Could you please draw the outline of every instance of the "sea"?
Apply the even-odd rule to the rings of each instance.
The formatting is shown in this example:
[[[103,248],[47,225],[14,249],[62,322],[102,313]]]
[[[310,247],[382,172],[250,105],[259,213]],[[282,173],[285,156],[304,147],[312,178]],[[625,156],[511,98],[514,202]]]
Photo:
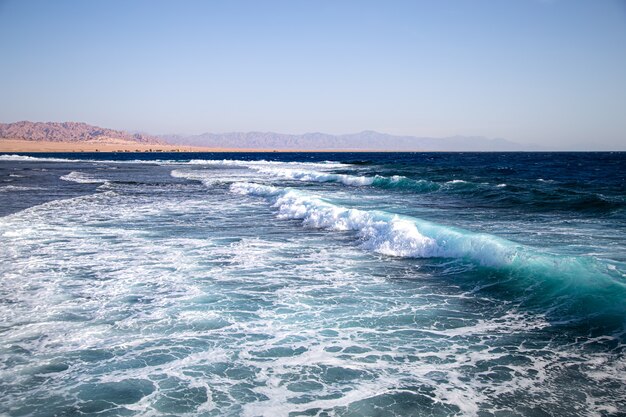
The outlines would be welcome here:
[[[626,416],[626,153],[326,153],[138,153],[6,154],[0,156],[0,416],[380,416],[487,416]]]

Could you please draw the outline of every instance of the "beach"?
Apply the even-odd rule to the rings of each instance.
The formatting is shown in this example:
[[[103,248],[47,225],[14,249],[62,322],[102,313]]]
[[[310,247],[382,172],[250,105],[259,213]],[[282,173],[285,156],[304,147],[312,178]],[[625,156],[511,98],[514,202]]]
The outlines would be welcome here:
[[[14,139],[0,139],[0,153],[87,153],[91,152],[114,153],[134,153],[145,152],[150,153],[159,152],[216,153],[266,153],[270,152],[285,153],[326,153],[339,152],[362,153],[373,152],[351,149],[331,149],[327,150],[313,149],[270,149],[236,148],[206,147],[166,144],[146,144],[126,141],[108,142],[63,142],[20,140]],[[424,151],[417,149],[413,152]]]
[[[0,139],[0,152],[45,153],[60,152],[64,153],[71,152],[223,152],[236,151],[232,149],[199,147],[183,145],[159,144],[147,144],[127,141],[83,142],[68,142],[36,141],[12,139]]]

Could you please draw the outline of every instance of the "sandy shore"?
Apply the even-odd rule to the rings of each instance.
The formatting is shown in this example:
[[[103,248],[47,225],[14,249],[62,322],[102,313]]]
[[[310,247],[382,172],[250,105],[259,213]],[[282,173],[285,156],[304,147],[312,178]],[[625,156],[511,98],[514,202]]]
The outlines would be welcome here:
[[[114,143],[92,142],[57,142],[33,141],[6,139],[0,139],[0,152],[29,152],[27,153],[48,152],[267,152],[272,150],[214,148],[179,145],[141,144],[133,142],[118,142]]]
[[[140,144],[135,142],[125,142],[121,141],[111,142],[64,142],[32,141],[0,138],[0,153],[11,153],[15,152],[30,153],[49,153],[60,152],[64,153],[73,152],[236,152],[244,153],[247,152],[350,152],[354,153],[365,152],[390,152],[386,150],[331,149],[326,150],[288,149],[256,149],[234,148],[216,148],[181,145]],[[413,152],[425,152],[422,150],[410,151]]]

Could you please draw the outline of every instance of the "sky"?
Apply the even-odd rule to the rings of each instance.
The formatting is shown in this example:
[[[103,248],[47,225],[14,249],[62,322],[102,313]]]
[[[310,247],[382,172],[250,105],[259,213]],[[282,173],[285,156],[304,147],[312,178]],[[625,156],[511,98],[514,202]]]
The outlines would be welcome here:
[[[405,135],[442,137],[456,135],[495,137],[560,149],[601,150],[626,150],[626,0],[479,0],[387,1],[311,0],[115,1],[66,1],[0,0],[0,122],[30,121],[81,121],[105,127],[158,134],[247,131],[351,133],[366,130]]]

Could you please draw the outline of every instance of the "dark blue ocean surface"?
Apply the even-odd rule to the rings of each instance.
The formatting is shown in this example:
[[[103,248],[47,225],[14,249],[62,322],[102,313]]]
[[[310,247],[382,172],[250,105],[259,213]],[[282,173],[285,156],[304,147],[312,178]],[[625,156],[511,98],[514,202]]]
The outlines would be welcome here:
[[[626,153],[350,153],[82,154],[0,155],[0,416],[146,416],[150,415],[241,416],[626,416]]]

